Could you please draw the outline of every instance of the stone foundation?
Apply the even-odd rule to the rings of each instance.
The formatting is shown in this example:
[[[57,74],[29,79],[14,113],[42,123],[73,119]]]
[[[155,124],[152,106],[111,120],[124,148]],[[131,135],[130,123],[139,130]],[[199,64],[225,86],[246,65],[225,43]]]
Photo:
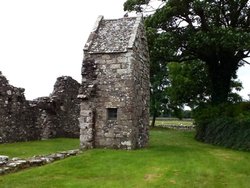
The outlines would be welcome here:
[[[74,150],[64,151],[47,155],[40,156],[36,156],[26,159],[17,158],[17,157],[9,159],[9,157],[7,156],[1,156],[0,154],[0,175],[4,175],[6,174],[15,172],[29,168],[37,166],[40,166],[48,164],[54,162],[58,160],[61,160],[71,156],[74,156],[79,154],[82,152],[78,149]]]

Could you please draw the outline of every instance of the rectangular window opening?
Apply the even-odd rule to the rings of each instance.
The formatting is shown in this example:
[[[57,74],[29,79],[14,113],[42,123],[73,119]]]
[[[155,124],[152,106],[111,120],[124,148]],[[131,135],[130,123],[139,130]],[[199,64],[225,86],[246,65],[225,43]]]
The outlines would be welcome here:
[[[107,114],[108,120],[117,120],[117,108],[108,108],[107,110]]]

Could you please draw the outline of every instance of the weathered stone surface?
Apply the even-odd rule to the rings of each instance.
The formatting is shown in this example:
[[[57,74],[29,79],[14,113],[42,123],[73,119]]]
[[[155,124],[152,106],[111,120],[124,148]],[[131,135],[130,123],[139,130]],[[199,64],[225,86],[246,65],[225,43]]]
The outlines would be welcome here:
[[[8,80],[3,76],[0,71],[0,143],[33,140],[39,138],[39,127],[34,123],[35,121],[34,116],[35,118],[35,113],[30,106],[24,95],[24,89],[15,87],[9,84]]]
[[[0,161],[8,161],[9,157],[4,155],[0,155]]]
[[[80,84],[76,81],[70,77],[67,76],[63,76],[58,78],[54,86],[54,90],[52,94],[50,96],[50,102],[51,100],[54,108],[54,114],[52,111],[52,113],[47,111],[47,115],[46,113],[48,119],[53,119],[53,127],[55,128],[50,129],[50,131],[54,132],[52,137],[72,137],[76,138],[79,137],[80,129],[79,131],[78,123],[78,119],[80,112],[80,102],[77,98],[78,93],[80,86]],[[44,137],[44,138],[49,137],[51,136],[47,136],[45,132]],[[48,126],[50,126],[49,123]]]
[[[0,167],[4,166],[5,164],[6,166],[7,161],[8,163],[9,157],[8,156],[0,155]]]
[[[24,169],[36,166],[39,166],[54,162],[54,161],[63,159],[67,157],[74,156],[82,152],[78,149],[74,150],[64,151],[56,153],[43,156],[35,156],[31,158],[26,159],[14,158],[11,159],[7,161],[1,166],[0,167],[0,175],[18,171]]]
[[[96,26],[84,51],[84,58],[82,66],[82,86],[79,93],[79,98],[82,99],[79,120],[81,148],[85,149],[96,147],[128,149],[140,148],[146,146],[148,139],[149,111],[149,59],[146,39],[141,16],[136,18],[125,18],[114,20],[110,20],[98,19],[99,26]]]
[[[120,19],[112,20],[107,20],[101,19],[99,23],[98,29],[94,36],[95,36],[92,41],[92,43],[89,50],[89,53],[107,53],[122,52],[126,52],[130,37],[133,31],[134,24],[136,20],[135,18],[124,18]],[[106,60],[108,56],[106,56],[105,58]]]
[[[35,101],[33,101],[33,106],[39,108],[40,113],[38,119],[42,128],[41,137],[44,139],[58,137],[79,137],[79,133],[80,131],[78,125],[78,119],[80,111],[80,107],[79,105],[80,101],[77,98],[78,92],[80,87],[79,83],[70,77],[66,76],[58,77],[54,86],[54,90],[50,96],[43,98],[39,98]]]
[[[77,97],[80,86],[79,83],[70,77],[64,76],[58,78],[54,86],[54,90],[49,97],[43,97],[30,101],[25,100],[24,89],[11,86],[6,78],[5,78],[0,71],[0,143],[34,140],[44,139],[58,137],[79,137],[79,132],[78,119],[80,111],[79,101]]]

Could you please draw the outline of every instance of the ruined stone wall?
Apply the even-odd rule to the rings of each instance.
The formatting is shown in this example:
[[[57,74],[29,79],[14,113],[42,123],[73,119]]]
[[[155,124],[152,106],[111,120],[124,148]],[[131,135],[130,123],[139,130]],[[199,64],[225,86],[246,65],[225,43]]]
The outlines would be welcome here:
[[[79,137],[80,130],[79,129],[78,122],[79,112],[80,114],[79,100],[77,100],[77,97],[80,86],[80,84],[69,76],[58,77],[54,87],[54,89],[52,93],[49,97],[45,97],[39,98],[31,102],[32,107],[38,109],[39,113],[37,115],[37,124],[41,126],[41,135],[42,139],[45,139],[59,137]]]
[[[40,138],[43,139],[53,138],[56,137],[56,129],[58,125],[57,113],[56,111],[58,110],[55,105],[55,102],[50,99],[52,98],[48,97],[41,97],[29,102],[31,103],[30,104],[36,113],[35,116],[35,124],[37,124],[40,128]]]
[[[0,71],[0,143],[23,141],[44,139],[58,137],[79,137],[79,131],[78,120],[80,107],[79,106],[79,100],[77,100],[78,91],[80,87],[79,83],[70,77],[63,76],[58,78],[55,84],[53,93],[48,97],[42,97],[32,101],[26,101],[24,94],[24,89],[11,86],[6,78],[5,78]]]
[[[35,123],[36,119],[36,113],[37,111],[33,109],[25,98],[24,93],[24,89],[15,87],[9,84],[8,80],[3,76],[0,71],[0,143],[12,142],[21,141],[35,140],[40,138],[40,127]]]
[[[96,105],[96,100],[95,100],[97,93],[97,86],[98,82],[97,77],[98,74],[96,61],[95,60],[91,58],[86,56],[82,64],[82,82],[81,89],[80,87],[78,98],[81,100],[80,109],[79,125],[80,129],[80,147],[83,149],[89,149],[95,147],[95,134],[96,132],[95,127]]]
[[[54,100],[56,104],[59,108],[57,112],[58,118],[58,125],[56,131],[57,132],[56,136],[59,137],[75,137],[75,138],[79,137],[80,131],[79,126],[79,122],[78,120],[80,112],[80,102],[77,98],[80,86],[80,84],[75,80],[70,77],[65,76],[63,77],[59,77],[56,82],[54,86],[54,90],[50,97]]]

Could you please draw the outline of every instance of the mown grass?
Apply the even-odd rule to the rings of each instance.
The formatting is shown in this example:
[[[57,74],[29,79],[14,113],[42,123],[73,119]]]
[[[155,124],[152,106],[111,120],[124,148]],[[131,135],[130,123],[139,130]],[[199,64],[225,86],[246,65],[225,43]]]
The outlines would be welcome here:
[[[245,188],[249,187],[250,173],[250,153],[231,150],[200,143],[194,140],[194,132],[187,132],[157,128],[150,131],[150,145],[145,149],[130,151],[96,149],[85,151],[83,154],[50,164],[46,166],[25,170],[20,172],[3,176],[0,177],[0,187],[8,188],[17,187],[33,188],[52,187],[130,187],[186,187],[192,187],[222,188],[226,187]]]
[[[34,141],[24,142],[14,143],[0,144],[0,155],[6,155],[10,157],[19,157],[24,158],[31,157],[35,155],[39,155],[46,154],[54,153],[58,151],[62,151],[79,148],[79,139],[63,138],[59,138],[55,139],[46,140],[38,141]]]

